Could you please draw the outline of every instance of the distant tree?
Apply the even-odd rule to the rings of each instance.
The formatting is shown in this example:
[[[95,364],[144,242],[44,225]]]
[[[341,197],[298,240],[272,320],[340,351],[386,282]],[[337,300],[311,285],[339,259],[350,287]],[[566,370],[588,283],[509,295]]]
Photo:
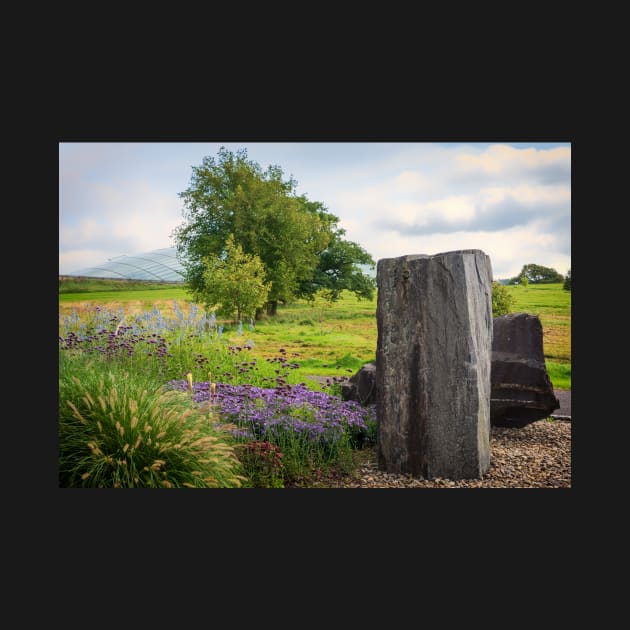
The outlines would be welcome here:
[[[535,284],[554,283],[561,283],[564,281],[564,277],[559,273],[555,269],[534,264],[528,264],[523,266],[522,270],[516,278],[511,279],[511,283],[520,283],[523,277],[527,277],[529,283]]]
[[[564,290],[571,291],[571,269],[569,269],[565,278],[563,286]]]
[[[332,234],[332,238],[325,250],[320,253],[318,265],[310,279],[301,283],[299,291],[299,296],[312,300],[315,295],[324,296],[331,302],[337,301],[344,290],[352,292],[360,299],[373,299],[376,283],[375,279],[365,274],[358,265],[367,265],[373,268],[375,263],[371,255],[356,243],[344,240],[342,236],[346,233],[344,229],[336,229]]]
[[[270,290],[270,283],[265,283],[265,270],[260,257],[244,253],[241,246],[235,243],[233,235],[229,235],[226,244],[225,257],[213,255],[204,258],[203,286],[199,289],[193,291],[195,301],[203,303],[208,310],[216,310],[218,314],[231,318],[235,316],[236,321],[242,321],[242,317],[253,317],[257,308],[261,307],[266,301]]]
[[[515,298],[507,287],[493,280],[492,285],[492,313],[493,317],[505,315],[512,311],[515,302]]]
[[[520,278],[520,283],[523,287],[527,288],[527,287],[529,283],[529,279],[528,279],[527,275],[522,275]]]

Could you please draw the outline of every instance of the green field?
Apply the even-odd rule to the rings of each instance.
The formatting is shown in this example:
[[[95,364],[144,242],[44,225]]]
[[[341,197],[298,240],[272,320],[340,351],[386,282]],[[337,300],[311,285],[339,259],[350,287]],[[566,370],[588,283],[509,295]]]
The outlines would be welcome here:
[[[253,343],[252,355],[259,357],[277,356],[279,349],[284,348],[287,352],[299,354],[299,376],[346,376],[356,371],[363,363],[375,360],[377,336],[376,317],[376,298],[370,301],[357,299],[352,294],[344,293],[341,299],[333,305],[322,303],[311,304],[304,301],[279,306],[277,316],[256,321],[252,329],[248,322],[243,322],[243,334],[239,335],[236,325],[224,320],[224,333],[233,344]],[[544,354],[549,375],[555,388],[571,389],[571,292],[564,291],[561,284],[531,285],[527,287],[513,286],[507,287],[515,299],[514,312],[526,312],[540,316],[543,329]],[[98,304],[136,314],[156,307],[166,315],[173,314],[174,300],[185,314],[190,308],[191,298],[184,288],[172,286],[164,288],[121,290],[102,290],[102,284],[92,285],[92,290],[63,294],[60,282],[59,308],[60,316],[69,314],[74,309],[79,315]]]
[[[151,290],[158,290],[178,287],[176,284],[167,282],[151,282],[135,280],[119,279],[102,279],[67,276],[59,276],[59,294],[93,292],[104,291],[108,292],[117,291],[140,290],[144,291]]]
[[[553,385],[557,389],[571,389],[571,292],[564,290],[561,283],[521,286],[509,286],[508,289],[515,299],[514,312],[525,312],[539,316],[543,329],[543,345],[546,367]]]
[[[183,303],[191,300],[190,294],[185,289],[180,286],[172,286],[164,288],[163,285],[158,288],[150,289],[120,289],[104,290],[100,288],[93,291],[71,292],[59,293],[59,299],[60,305],[65,304],[88,302],[95,304],[98,303],[108,304],[114,302],[134,303],[137,302],[148,305],[152,308],[153,303],[157,303],[165,301],[177,300]]]
[[[516,302],[513,311],[518,312],[525,312],[538,315],[543,327],[544,351],[546,359],[562,362],[571,362],[571,292],[563,289],[561,284],[540,284],[542,285],[514,286],[508,287]]]

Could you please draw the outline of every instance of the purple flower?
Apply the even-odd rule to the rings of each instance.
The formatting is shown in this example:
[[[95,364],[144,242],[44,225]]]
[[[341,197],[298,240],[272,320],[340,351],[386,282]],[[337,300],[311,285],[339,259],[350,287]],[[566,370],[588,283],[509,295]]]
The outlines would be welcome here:
[[[367,422],[375,418],[375,411],[373,407],[364,408],[355,401],[344,401],[335,396],[310,390],[303,384],[280,388],[265,388],[248,385],[232,385],[217,383],[213,400],[224,419],[235,424],[241,429],[251,427],[252,433],[258,437],[280,434],[286,432],[299,435],[311,441],[321,443],[334,442],[340,439],[345,430],[367,430]],[[193,399],[199,403],[209,400],[209,383],[197,382],[193,386]],[[186,380],[175,380],[168,383],[171,388],[187,391],[188,385]]]

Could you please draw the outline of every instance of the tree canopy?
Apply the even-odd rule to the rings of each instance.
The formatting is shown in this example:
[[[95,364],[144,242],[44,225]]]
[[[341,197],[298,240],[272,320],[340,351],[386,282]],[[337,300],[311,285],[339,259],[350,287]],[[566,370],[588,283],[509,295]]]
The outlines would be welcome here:
[[[358,264],[375,265],[373,258],[359,245],[343,238],[345,231],[338,226],[339,219],[329,212],[321,202],[308,200],[305,195],[296,195],[296,180],[284,178],[280,166],[270,165],[265,171],[255,162],[248,159],[246,148],[233,153],[221,147],[216,158],[204,157],[200,166],[194,166],[189,188],[179,194],[184,202],[184,222],[173,231],[178,256],[186,271],[186,281],[194,294],[203,294],[208,278],[205,274],[204,258],[210,256],[225,257],[227,241],[230,233],[245,254],[258,256],[264,268],[265,282],[271,285],[266,303],[269,312],[274,312],[278,302],[286,302],[295,297],[309,297],[322,288],[330,289],[331,300],[337,299],[344,288],[353,291],[357,296],[371,298],[375,287],[374,279],[363,274]]]
[[[360,298],[372,299],[374,291],[374,279],[364,273],[357,265],[361,264],[373,266],[375,261],[365,250],[355,243],[343,239],[346,230],[338,229],[333,232],[327,248],[319,255],[319,262],[311,278],[302,282],[299,288],[299,296],[310,299],[319,291],[324,290],[330,297],[331,301],[336,301],[344,290],[349,290]]]
[[[554,269],[535,264],[525,264],[518,275],[510,280],[510,283],[520,283],[523,278],[527,278],[527,281],[532,284],[555,283],[561,283],[564,281],[564,277]]]

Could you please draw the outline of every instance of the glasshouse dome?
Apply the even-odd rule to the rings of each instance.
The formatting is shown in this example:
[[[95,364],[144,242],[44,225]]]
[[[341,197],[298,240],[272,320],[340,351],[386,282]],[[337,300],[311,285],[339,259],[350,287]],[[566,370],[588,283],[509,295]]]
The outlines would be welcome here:
[[[134,255],[124,255],[113,258],[97,266],[85,268],[63,275],[70,276],[77,276],[95,278],[108,278],[165,282],[183,282],[185,270],[182,264],[176,259],[176,248],[164,248]]]

